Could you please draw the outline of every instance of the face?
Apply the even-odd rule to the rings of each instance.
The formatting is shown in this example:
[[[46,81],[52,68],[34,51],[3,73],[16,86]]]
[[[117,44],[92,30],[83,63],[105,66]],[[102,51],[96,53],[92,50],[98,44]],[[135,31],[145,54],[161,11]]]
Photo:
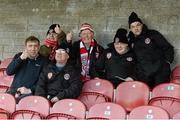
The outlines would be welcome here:
[[[128,44],[120,42],[115,42],[114,45],[114,47],[117,53],[122,54],[125,52],[128,46]]]
[[[140,35],[142,32],[143,24],[139,22],[134,22],[132,23],[131,23],[130,27],[130,31],[136,36]]]
[[[69,57],[69,56],[64,49],[60,49],[59,53],[56,52],[55,58],[56,62],[62,64],[66,63]]]
[[[94,33],[87,29],[88,30],[83,30],[80,35],[82,40],[85,44],[87,44],[91,43],[92,38],[93,40]]]
[[[54,31],[50,30],[48,35],[47,36],[48,39],[55,40],[56,42],[58,34],[53,32]]]
[[[38,56],[38,54],[40,46],[38,42],[36,41],[28,41],[26,44],[26,48],[28,55],[30,58],[34,58]]]

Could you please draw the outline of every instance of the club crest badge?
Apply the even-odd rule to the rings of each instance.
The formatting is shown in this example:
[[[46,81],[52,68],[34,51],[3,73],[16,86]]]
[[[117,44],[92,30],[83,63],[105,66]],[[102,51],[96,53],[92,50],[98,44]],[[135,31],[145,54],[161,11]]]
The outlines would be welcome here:
[[[106,59],[110,59],[112,57],[112,53],[107,53],[106,57],[108,58]]]
[[[131,57],[127,57],[126,60],[130,62],[134,59]]]
[[[148,44],[152,41],[151,40],[150,38],[146,38],[145,41],[146,44]]]
[[[50,71],[48,74],[48,79],[51,79],[53,75],[52,71],[51,73]]]
[[[69,80],[70,78],[70,76],[67,72],[64,76],[65,81],[66,80]]]

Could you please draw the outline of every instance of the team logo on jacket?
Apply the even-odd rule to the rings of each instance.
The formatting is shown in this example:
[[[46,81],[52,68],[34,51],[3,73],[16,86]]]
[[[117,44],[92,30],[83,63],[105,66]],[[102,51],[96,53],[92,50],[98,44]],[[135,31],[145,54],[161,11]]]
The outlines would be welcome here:
[[[99,53],[97,51],[95,54],[96,58],[100,57],[99,56]]]
[[[126,60],[130,62],[134,59],[131,57],[127,57]]]
[[[107,53],[106,57],[108,58],[106,59],[110,59],[112,57],[112,53]]]
[[[69,80],[70,78],[70,76],[67,72],[65,75],[64,73],[64,78],[65,80]]]
[[[52,71],[51,73],[50,71],[48,74],[48,79],[51,79],[53,75]]]
[[[148,44],[152,41],[151,40],[150,38],[146,38],[145,41],[146,44]]]

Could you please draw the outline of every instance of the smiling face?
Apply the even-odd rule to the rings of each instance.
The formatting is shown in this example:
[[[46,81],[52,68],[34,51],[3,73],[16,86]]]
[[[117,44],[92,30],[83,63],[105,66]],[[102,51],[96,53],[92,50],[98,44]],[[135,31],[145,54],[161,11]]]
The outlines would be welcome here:
[[[65,50],[63,49],[58,49],[60,50],[56,51],[55,59],[57,63],[61,64],[65,64],[69,58],[69,56]]]
[[[130,30],[135,36],[139,36],[142,32],[143,24],[137,21],[138,22],[134,22],[130,24]]]
[[[120,42],[115,42],[114,45],[114,47],[116,51],[118,54],[122,54],[127,50],[128,44]]]
[[[36,58],[38,55],[38,51],[39,53],[40,46],[38,41],[28,41],[25,46],[28,54],[29,58]]]
[[[94,33],[92,32],[88,29],[81,31],[80,36],[81,38],[85,45],[86,44],[90,44],[92,39],[93,39]]]

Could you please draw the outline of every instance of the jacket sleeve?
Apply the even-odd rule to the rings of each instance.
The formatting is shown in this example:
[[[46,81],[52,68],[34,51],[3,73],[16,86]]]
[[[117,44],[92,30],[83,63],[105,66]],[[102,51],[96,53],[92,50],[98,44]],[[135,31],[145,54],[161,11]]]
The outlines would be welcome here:
[[[172,63],[174,58],[174,48],[165,38],[162,34],[157,31],[154,31],[152,35],[151,34],[153,41],[154,39],[156,44],[161,50],[162,48],[162,52],[164,52],[164,55],[167,62]]]
[[[45,67],[43,71],[41,73],[38,81],[37,84],[35,91],[35,95],[37,95],[45,97],[47,96],[46,92],[47,94],[47,85],[48,83],[46,69],[48,68]]]
[[[75,71],[77,70],[73,70],[73,71],[70,78],[70,86],[69,87],[65,89],[60,91],[57,96],[59,99],[68,98],[76,98],[80,95],[82,87],[82,82],[80,78],[80,73],[78,72]]]
[[[20,68],[23,63],[24,60],[21,59],[20,56],[22,53],[18,53],[20,54],[16,54],[13,59],[12,61],[8,66],[6,70],[7,75],[12,75],[16,74],[16,73]]]

